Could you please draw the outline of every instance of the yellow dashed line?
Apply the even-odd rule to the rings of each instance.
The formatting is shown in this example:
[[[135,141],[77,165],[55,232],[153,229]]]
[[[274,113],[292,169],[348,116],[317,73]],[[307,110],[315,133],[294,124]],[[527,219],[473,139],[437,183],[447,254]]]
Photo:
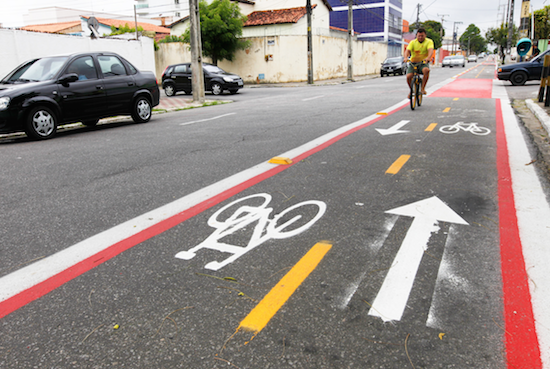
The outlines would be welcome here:
[[[258,333],[266,326],[271,319],[300,285],[316,267],[333,245],[329,243],[321,242],[313,246],[308,252],[279,282],[258,304],[243,320],[240,324],[237,330],[241,329]]]
[[[450,111],[451,109],[452,108],[448,107],[444,109],[443,112],[446,113]]]
[[[403,166],[409,159],[411,155],[401,155],[388,169],[385,174],[397,174]]]
[[[434,130],[437,125],[437,123],[431,123],[425,130],[425,131],[430,132]]]
[[[453,101],[458,101],[460,99],[458,98],[454,98]]]

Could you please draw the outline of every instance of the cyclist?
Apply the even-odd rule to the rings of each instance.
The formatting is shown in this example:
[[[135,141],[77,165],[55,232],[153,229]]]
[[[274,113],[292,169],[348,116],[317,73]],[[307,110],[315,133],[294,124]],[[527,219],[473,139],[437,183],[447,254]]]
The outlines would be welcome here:
[[[421,63],[419,69],[420,73],[424,76],[422,80],[422,94],[426,94],[425,87],[429,78],[430,69],[429,68],[429,62],[433,56],[434,50],[434,44],[432,39],[428,38],[427,37],[425,28],[419,28],[416,35],[416,39],[410,42],[405,52],[405,59],[408,60],[410,56],[410,62],[407,69],[407,82],[410,89],[414,69],[411,63]]]

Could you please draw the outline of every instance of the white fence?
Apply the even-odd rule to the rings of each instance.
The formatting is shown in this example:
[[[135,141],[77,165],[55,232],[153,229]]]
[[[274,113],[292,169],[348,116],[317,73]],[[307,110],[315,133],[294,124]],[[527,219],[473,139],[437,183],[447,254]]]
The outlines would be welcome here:
[[[141,37],[139,41],[133,40],[103,39],[92,39],[88,37],[41,33],[7,29],[0,29],[0,78],[2,78],[21,63],[32,58],[54,55],[93,51],[108,51],[117,53],[125,58],[141,70],[155,71],[155,65],[154,44],[152,39],[147,37]]]

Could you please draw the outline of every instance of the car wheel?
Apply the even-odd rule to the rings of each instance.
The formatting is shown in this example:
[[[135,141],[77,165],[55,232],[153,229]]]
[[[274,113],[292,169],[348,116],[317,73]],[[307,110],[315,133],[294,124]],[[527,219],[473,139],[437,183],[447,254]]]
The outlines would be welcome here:
[[[223,91],[221,84],[217,83],[219,82],[215,82],[211,84],[211,90],[214,95],[220,95]]]
[[[380,74],[381,78],[384,77],[384,74],[382,73]]]
[[[86,126],[91,127],[96,126],[99,120],[100,119],[94,119],[90,120],[82,121],[82,124]]]
[[[25,124],[25,132],[31,139],[42,140],[51,138],[55,135],[57,127],[57,118],[54,112],[50,108],[43,106],[38,106],[30,110],[27,116]]]
[[[238,90],[229,90],[230,94],[232,94],[233,95],[238,93]]]
[[[521,71],[517,71],[513,73],[510,78],[511,83],[515,86],[519,86],[524,85],[528,78],[527,74],[525,72]]]
[[[166,84],[164,87],[164,91],[166,95],[166,96],[171,97],[175,95],[176,91],[174,85],[170,83],[171,84]]]
[[[140,96],[135,100],[132,112],[132,119],[137,123],[144,123],[149,121],[151,117],[152,113],[152,109],[150,101],[144,96]]]

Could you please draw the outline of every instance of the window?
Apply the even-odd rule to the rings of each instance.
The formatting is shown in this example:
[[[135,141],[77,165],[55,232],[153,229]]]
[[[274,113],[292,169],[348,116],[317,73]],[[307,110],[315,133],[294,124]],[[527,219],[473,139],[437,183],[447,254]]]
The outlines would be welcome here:
[[[102,72],[105,77],[111,77],[119,75],[127,75],[126,70],[123,64],[117,57],[113,56],[99,56],[98,60],[99,60],[100,67]]]
[[[190,71],[189,69],[188,71],[187,65],[176,65],[174,69],[174,73],[185,73]]]
[[[91,56],[84,56],[86,57],[81,57],[71,62],[71,63],[67,68],[67,73],[76,73],[80,80],[97,79],[97,71]]]

